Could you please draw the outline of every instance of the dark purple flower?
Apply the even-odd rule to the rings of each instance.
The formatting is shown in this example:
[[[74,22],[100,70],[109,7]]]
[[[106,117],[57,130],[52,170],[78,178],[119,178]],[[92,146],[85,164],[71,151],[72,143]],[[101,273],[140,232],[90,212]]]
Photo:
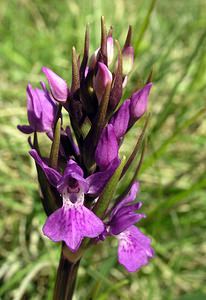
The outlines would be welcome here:
[[[31,150],[30,154],[40,166],[43,170],[50,184],[57,188],[63,199],[63,205],[48,217],[43,228],[43,233],[48,237],[55,242],[64,241],[71,250],[72,251],[77,251],[84,237],[88,237],[92,238],[96,237],[102,233],[104,229],[104,223],[90,210],[84,206],[84,194],[98,194],[103,188],[108,180],[111,176],[118,165],[116,161],[104,172],[96,173],[85,179],[83,176],[83,172],[76,162],[71,159],[68,162],[63,175],[62,175],[56,170],[50,167],[41,159],[36,150]]]
[[[117,111],[112,118],[110,122],[113,126],[115,134],[118,140],[122,137],[123,137],[127,130],[130,116],[130,112],[129,109],[130,105],[130,101],[129,99],[125,101],[124,102]]]
[[[152,86],[152,83],[148,83],[141,89],[133,94],[131,98],[130,105],[130,116],[129,125],[130,127],[146,112],[147,108],[149,94]]]
[[[151,247],[151,243],[150,239],[143,234],[134,224],[143,218],[145,218],[145,214],[141,214],[134,212],[141,207],[141,202],[133,204],[133,200],[134,201],[139,188],[138,182],[135,182],[132,186],[130,191],[128,195],[120,202],[114,207],[110,215],[109,221],[106,227],[107,234],[114,236],[119,240],[118,249],[118,259],[120,264],[124,265],[126,269],[130,272],[134,272],[136,271],[148,263],[149,259],[153,257],[154,253]]]
[[[95,160],[97,164],[101,170],[105,170],[109,165],[112,161],[118,157],[118,144],[113,125],[112,124],[108,124],[106,128],[104,128],[100,137],[95,153]]]
[[[69,89],[65,80],[48,68],[44,67],[42,67],[42,71],[45,75],[48,81],[48,82],[52,95],[56,101],[64,103],[65,102],[66,102],[69,95]]]
[[[57,104],[53,101],[45,87],[43,83],[42,84],[43,89],[33,88],[35,89],[33,89],[31,84],[28,84],[27,89],[27,110],[28,120],[30,125],[22,125],[24,126],[18,125],[18,129],[25,133],[29,134],[35,131],[40,132],[50,132],[53,128],[57,111]]]
[[[98,64],[98,68],[97,73],[94,79],[94,89],[99,103],[100,103],[105,91],[107,84],[112,82],[112,74],[109,70],[106,65],[100,62]]]

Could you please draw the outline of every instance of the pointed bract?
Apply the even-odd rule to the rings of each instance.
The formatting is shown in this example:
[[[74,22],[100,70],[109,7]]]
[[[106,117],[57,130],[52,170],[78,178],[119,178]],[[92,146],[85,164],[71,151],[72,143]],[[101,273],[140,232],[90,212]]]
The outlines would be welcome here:
[[[69,90],[67,84],[64,79],[63,79],[58,75],[55,73],[50,69],[46,67],[44,67],[43,66],[42,71],[45,75],[48,81],[49,86],[52,94],[55,100],[59,102],[65,103],[66,102],[69,95]]]

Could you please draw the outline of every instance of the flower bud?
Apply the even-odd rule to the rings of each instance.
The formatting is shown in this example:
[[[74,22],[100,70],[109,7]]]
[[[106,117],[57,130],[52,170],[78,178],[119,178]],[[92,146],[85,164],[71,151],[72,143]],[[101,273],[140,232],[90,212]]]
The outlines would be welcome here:
[[[104,128],[101,135],[96,149],[95,156],[95,160],[98,166],[99,166],[101,170],[105,170],[108,166],[114,159],[118,157],[118,146],[117,139],[115,134],[114,129],[112,124],[108,124],[106,128]]]
[[[152,88],[152,83],[148,83],[141,89],[133,94],[131,98],[130,105],[130,114],[129,127],[131,127],[146,111],[147,110],[148,98],[150,92],[151,86]]]
[[[104,95],[105,89],[107,85],[107,84],[112,82],[112,74],[106,66],[106,65],[100,62],[98,64],[98,70],[96,75],[94,79],[94,89],[99,103],[100,103],[103,95]]]
[[[130,116],[129,109],[130,105],[130,101],[129,99],[125,101],[124,102],[117,111],[112,118],[110,122],[113,126],[115,134],[118,140],[126,133],[128,126]]]
[[[107,39],[107,54],[108,64],[109,66],[112,62],[114,53],[114,44],[113,39],[110,35]]]
[[[64,79],[63,79],[51,70],[48,68],[44,67],[43,66],[42,71],[45,75],[48,81],[49,86],[52,94],[55,100],[63,103],[66,102],[69,94],[69,90],[67,86],[67,84]]]
[[[122,52],[123,68],[123,75],[127,75],[131,72],[134,62],[134,48],[131,46],[127,46],[129,47],[124,48]]]

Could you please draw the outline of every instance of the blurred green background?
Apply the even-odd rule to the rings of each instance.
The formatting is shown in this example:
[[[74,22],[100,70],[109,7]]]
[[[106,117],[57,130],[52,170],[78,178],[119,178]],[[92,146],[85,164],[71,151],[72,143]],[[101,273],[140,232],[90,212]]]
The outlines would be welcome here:
[[[133,91],[139,78],[146,79],[152,66],[154,70],[154,85],[150,99],[150,110],[152,117],[148,134],[149,138],[148,148],[139,178],[142,183],[139,197],[144,203],[143,210],[148,216],[146,221],[139,224],[142,230],[152,237],[156,255],[149,265],[137,273],[129,274],[121,267],[117,265],[116,252],[116,242],[106,242],[87,254],[81,264],[75,299],[170,300],[206,300],[206,210],[205,199],[206,177],[205,173],[206,149],[206,123],[205,119],[206,79],[206,0],[153,0],[83,1],[63,0],[59,1],[27,0],[0,0],[0,7],[0,148],[0,185],[1,189],[0,204],[1,217],[0,222],[0,299],[8,300],[33,299],[52,299],[52,291],[60,249],[60,245],[54,244],[42,236],[41,229],[45,219],[39,199],[35,168],[27,153],[29,149],[26,136],[17,131],[16,125],[27,123],[25,89],[28,81],[35,85],[42,79],[41,66],[48,66],[69,81],[71,77],[71,46],[75,46],[78,52],[82,53],[85,23],[90,23],[91,41],[91,52],[98,47],[100,36],[100,16],[105,15],[107,26],[112,24],[114,28],[114,36],[123,44],[129,23],[133,26],[133,42],[135,49],[135,67],[131,75],[127,90],[128,95]],[[138,124],[125,141],[123,152],[129,153],[139,131]]]

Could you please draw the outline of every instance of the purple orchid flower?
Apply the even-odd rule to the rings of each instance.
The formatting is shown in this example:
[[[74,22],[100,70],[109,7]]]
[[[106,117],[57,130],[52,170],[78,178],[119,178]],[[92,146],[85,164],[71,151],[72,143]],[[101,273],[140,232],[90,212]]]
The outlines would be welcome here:
[[[48,81],[48,82],[52,95],[56,101],[63,103],[65,103],[66,102],[69,95],[69,89],[65,80],[55,73],[50,69],[45,67],[42,67],[42,71],[45,75]]]
[[[54,126],[55,119],[57,112],[57,104],[52,99],[47,91],[44,83],[41,83],[43,89],[33,88],[35,89],[33,89],[31,84],[28,84],[27,89],[27,110],[28,120],[30,125],[17,125],[18,129],[24,133],[29,134],[35,131],[40,132],[51,132]]]
[[[86,178],[83,177],[83,172],[76,162],[71,159],[68,161],[63,175],[56,170],[50,167],[41,159],[36,150],[32,149],[30,154],[40,166],[44,172],[50,184],[57,188],[63,199],[63,205],[48,217],[43,228],[43,233],[49,238],[55,242],[64,241],[71,251],[77,251],[84,237],[94,238],[101,234],[104,230],[104,223],[90,210],[84,206],[84,195],[87,194],[98,195],[119,164],[119,161],[115,160],[112,162],[105,172],[96,173]]]
[[[112,124],[108,124],[106,128],[104,128],[100,137],[95,153],[95,160],[100,169],[100,170],[104,170],[109,166],[112,161],[118,157],[118,146],[117,137],[116,137],[114,128]]]
[[[119,263],[123,265],[129,272],[135,272],[148,263],[150,258],[154,257],[154,252],[151,246],[151,240],[140,231],[134,224],[143,218],[145,218],[145,214],[139,214],[134,211],[139,210],[142,204],[139,202],[134,204],[132,203],[135,199],[137,193],[139,189],[139,183],[135,182],[132,186],[130,191],[128,195],[120,202],[114,207],[110,215],[109,221],[106,226],[106,230],[105,235],[110,235],[115,236],[118,240],[118,259]]]
[[[147,110],[148,100],[149,95],[152,85],[151,81],[150,83],[146,84],[143,88],[136,92],[131,96],[130,107],[130,114],[129,127],[130,127],[140,118],[141,118],[146,111]]]
[[[110,122],[111,125],[112,123],[115,133],[115,134],[118,140],[120,140],[121,137],[123,137],[127,130],[130,116],[130,110],[129,112],[130,103],[130,99],[128,99],[124,101],[124,102],[117,111],[112,118]]]

